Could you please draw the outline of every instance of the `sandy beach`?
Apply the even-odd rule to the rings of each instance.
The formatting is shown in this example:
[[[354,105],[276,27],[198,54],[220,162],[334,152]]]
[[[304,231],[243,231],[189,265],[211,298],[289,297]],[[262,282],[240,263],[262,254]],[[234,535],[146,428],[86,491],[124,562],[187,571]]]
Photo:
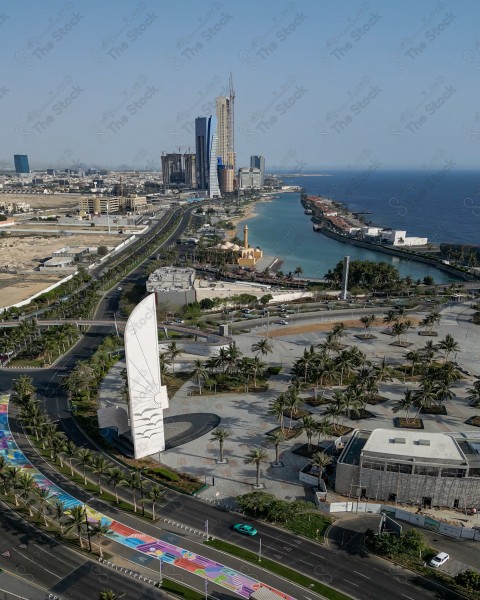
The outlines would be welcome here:
[[[243,230],[239,225],[250,219],[254,218],[259,215],[256,209],[259,203],[270,202],[271,200],[263,198],[253,202],[242,208],[244,215],[235,217],[229,219],[237,228],[234,230],[227,231],[227,240],[231,240],[233,237],[237,236],[243,240]]]

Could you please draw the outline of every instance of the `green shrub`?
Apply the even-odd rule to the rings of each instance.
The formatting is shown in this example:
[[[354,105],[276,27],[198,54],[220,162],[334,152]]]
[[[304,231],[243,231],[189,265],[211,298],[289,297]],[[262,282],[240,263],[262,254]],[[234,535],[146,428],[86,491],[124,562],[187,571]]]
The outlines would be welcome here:
[[[172,471],[169,470],[163,467],[154,467],[156,468],[151,468],[150,471],[159,477],[167,480],[173,482],[177,482],[180,480],[180,476]]]

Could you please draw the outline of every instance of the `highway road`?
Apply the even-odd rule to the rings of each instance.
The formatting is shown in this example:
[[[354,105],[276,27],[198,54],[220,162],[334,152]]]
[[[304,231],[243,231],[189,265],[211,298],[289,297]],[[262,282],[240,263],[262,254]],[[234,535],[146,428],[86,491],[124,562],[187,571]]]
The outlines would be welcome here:
[[[202,501],[170,491],[161,512],[162,516],[201,530],[208,518],[210,534],[216,537],[234,541],[239,545],[258,552],[258,540],[262,538],[262,554],[327,583],[358,599],[379,599],[420,600],[433,598],[458,599],[458,595],[441,590],[426,580],[400,568],[392,566],[378,558],[368,556],[358,543],[359,534],[349,535],[333,546],[322,546],[267,525],[261,524],[256,525],[259,533],[257,538],[245,538],[233,533],[230,528],[240,517],[231,513],[221,511]],[[77,445],[96,449],[91,441],[86,438],[69,413],[67,399],[61,385],[61,379],[78,361],[90,357],[105,335],[105,329],[91,327],[83,338],[57,364],[55,368],[29,372],[44,399],[48,412],[56,419],[60,419],[61,426]],[[119,291],[115,290],[108,293],[100,303],[93,319],[110,320],[118,309]],[[39,456],[34,454],[23,437],[18,435],[19,445],[33,463],[55,480],[57,476]],[[0,370],[0,391],[8,391],[11,387],[11,382],[21,371]],[[185,213],[176,231],[163,244],[167,245],[186,228],[189,216]],[[119,288],[141,277],[143,267],[139,266],[120,283]],[[115,517],[135,527],[139,527],[138,519],[124,514],[120,516],[111,509]],[[179,545],[198,551],[198,541],[183,536]],[[234,566],[236,559],[216,554],[216,560]],[[299,596],[298,590],[292,595],[308,599],[313,595],[304,589]],[[157,531],[153,525],[142,522],[141,527],[144,531]],[[267,583],[272,576],[262,573],[261,579]],[[65,481],[61,478],[57,482],[70,491]],[[255,568],[242,563],[244,572]],[[57,550],[63,556],[68,550],[61,547]],[[98,507],[92,502],[93,507],[107,511],[104,504]],[[282,582],[282,588],[286,591],[289,584]],[[202,549],[202,553],[206,554],[214,551]],[[83,598],[93,596],[85,594]]]
[[[0,530],[0,567],[6,572],[0,576],[0,588],[20,595],[31,600],[44,600],[55,596],[62,600],[75,600],[96,599],[101,591],[107,588],[113,589],[120,598],[151,600],[162,597],[167,598],[166,594],[149,584],[109,568],[102,564],[84,557],[64,544],[60,544],[28,523],[3,503],[0,503],[1,509]]]

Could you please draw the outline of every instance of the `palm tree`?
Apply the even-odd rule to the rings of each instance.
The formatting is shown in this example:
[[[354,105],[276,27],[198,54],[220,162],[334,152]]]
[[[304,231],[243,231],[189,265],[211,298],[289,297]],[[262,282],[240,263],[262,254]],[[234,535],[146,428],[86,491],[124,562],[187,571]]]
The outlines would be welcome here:
[[[387,326],[388,329],[391,329],[392,324],[398,322],[399,316],[396,311],[392,310],[389,310],[383,319],[383,321]]]
[[[203,361],[196,359],[193,364],[194,368],[192,375],[197,378],[197,384],[200,396],[202,393],[202,388],[201,381],[207,379],[207,370],[204,365]]]
[[[318,489],[320,489],[320,482],[325,468],[333,463],[333,458],[322,451],[314,453],[312,457],[311,464],[318,469]]]
[[[305,415],[299,422],[294,429],[297,431],[297,435],[299,435],[303,432],[306,434],[308,442],[308,451],[310,454],[312,443],[312,438],[314,434],[315,434],[317,430],[316,426],[317,422],[311,415]]]
[[[266,451],[260,448],[252,449],[244,460],[244,464],[256,464],[256,482],[255,487],[258,488],[260,487],[259,477],[260,479],[260,467],[261,463],[267,459],[267,455]]]
[[[104,458],[101,454],[96,454],[91,462],[91,469],[94,474],[97,475],[97,482],[99,489],[100,496],[103,492],[102,488],[101,479],[102,475],[107,474],[111,468],[110,462]]]
[[[415,366],[421,362],[422,358],[420,353],[421,352],[412,350],[413,351],[408,352],[406,355],[407,360],[409,360],[412,366],[411,377],[415,376],[414,375]]]
[[[346,350],[341,352],[335,361],[337,366],[340,370],[340,385],[343,385],[343,381],[344,373],[348,374],[350,372],[353,365],[352,362],[352,357],[350,353]]]
[[[109,470],[108,475],[108,482],[114,489],[115,497],[117,506],[119,503],[118,490],[118,486],[123,482],[125,475],[124,471],[116,466]]]
[[[444,357],[443,362],[445,363],[447,361],[448,357],[451,353],[457,353],[460,349],[459,345],[451,335],[447,334],[445,338],[438,344],[438,348],[444,352]]]
[[[280,394],[275,400],[271,402],[268,413],[274,416],[278,419],[282,434],[284,432],[284,414],[286,410],[287,406],[286,398],[285,394]]]
[[[15,504],[18,508],[18,496],[17,491],[22,473],[19,467],[8,467],[8,468],[4,476],[4,492],[6,496],[9,492],[13,492]]]
[[[319,448],[321,439],[323,439],[331,435],[332,435],[333,431],[332,427],[332,423],[327,417],[323,417],[320,421],[316,421],[315,428],[318,438],[317,445]]]
[[[100,558],[103,558],[103,555],[101,543],[101,538],[112,532],[108,524],[102,523],[100,519],[94,526],[92,530],[92,536],[96,536],[99,538],[99,542],[98,547],[99,545]]]
[[[397,336],[397,342],[399,346],[401,343],[401,336],[405,333],[406,329],[405,323],[396,321],[393,325],[391,329],[393,335]]]
[[[164,496],[165,492],[160,486],[156,485],[152,485],[150,489],[147,492],[147,498],[152,504],[152,520],[155,520],[155,506],[157,501]]]
[[[224,448],[224,442],[230,435],[227,429],[219,428],[214,431],[211,436],[210,441],[219,441],[220,458],[218,462],[222,463],[226,461],[224,461],[224,456],[223,452]]]
[[[290,415],[289,432],[292,424],[293,417],[297,412],[299,407],[302,403],[302,399],[298,395],[295,389],[289,389],[285,397],[285,403],[286,407],[285,408],[289,411]]]
[[[48,522],[46,516],[46,511],[49,501],[51,497],[51,493],[49,489],[45,487],[39,487],[41,488],[36,487],[34,490],[35,495],[37,496],[37,500],[39,505],[39,514],[43,517],[45,526],[48,527]]]
[[[34,393],[35,391],[32,378],[22,374],[19,378],[14,381],[13,387],[12,400],[20,403],[21,404],[25,403]]]
[[[61,537],[64,533],[64,525],[62,520],[65,514],[65,503],[57,499],[54,503],[52,507],[52,512],[55,518],[58,522],[60,529]]]
[[[19,495],[23,502],[25,506],[28,506],[29,514],[31,518],[33,516],[32,509],[31,497],[36,487],[35,481],[33,477],[30,473],[20,473],[17,486],[20,491]]]
[[[172,372],[174,375],[175,371],[175,362],[176,358],[182,354],[182,350],[178,347],[176,342],[172,342],[168,345],[167,349],[167,353],[171,361],[172,365]]]
[[[79,538],[80,548],[84,548],[82,543],[83,539],[82,535],[84,530],[86,526],[86,508],[84,504],[79,504],[74,506],[70,509],[69,514],[71,521],[66,525],[65,532],[75,528]]]
[[[80,448],[77,453],[78,461],[82,468],[84,477],[84,485],[87,486],[87,467],[91,465],[93,457],[91,450],[84,448]]]
[[[279,460],[279,448],[281,444],[285,441],[286,437],[282,430],[276,430],[269,434],[268,435],[270,441],[275,448],[275,465],[279,465],[280,461]]]
[[[106,589],[99,593],[98,600],[117,600],[117,595],[110,589]]]
[[[405,391],[404,397],[396,401],[393,407],[393,412],[396,413],[401,410],[405,410],[405,419],[408,423],[409,414],[411,410],[415,403],[415,396],[413,390],[409,389]]]
[[[72,460],[77,456],[78,448],[74,442],[70,440],[68,440],[63,447],[62,453],[68,461],[70,468],[72,478],[74,476]]]
[[[122,484],[129,488],[132,493],[133,502],[134,506],[134,511],[136,514],[137,510],[136,495],[136,490],[142,486],[142,481],[141,477],[137,471],[129,472],[123,480]]]
[[[477,380],[473,385],[473,387],[469,388],[467,391],[469,394],[466,398],[470,405],[476,407],[480,406],[480,380]]]
[[[369,315],[365,315],[360,318],[360,321],[363,325],[365,329],[365,334],[363,335],[367,336],[368,334],[368,329],[374,324],[376,320],[376,316],[373,314]]]
[[[267,354],[272,352],[272,348],[271,344],[267,338],[264,338],[254,343],[251,347],[251,351],[255,353],[256,353],[257,358],[261,353],[262,356],[266,356]]]
[[[423,408],[429,408],[436,402],[437,398],[437,391],[434,382],[430,379],[426,378],[422,380],[420,389],[414,392],[414,403],[418,410],[416,415],[416,419]]]

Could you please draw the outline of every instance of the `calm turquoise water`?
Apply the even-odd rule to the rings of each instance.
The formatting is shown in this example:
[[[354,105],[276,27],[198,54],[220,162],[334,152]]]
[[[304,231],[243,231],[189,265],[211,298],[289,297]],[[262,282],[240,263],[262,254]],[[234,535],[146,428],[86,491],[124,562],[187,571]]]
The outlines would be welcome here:
[[[292,271],[298,266],[303,267],[305,277],[323,278],[326,272],[346,255],[350,255],[352,260],[367,260],[392,264],[398,269],[402,276],[410,276],[415,280],[431,275],[437,283],[453,281],[449,275],[431,267],[384,254],[344,244],[313,231],[313,224],[309,216],[304,214],[304,209],[300,202],[298,193],[287,193],[270,202],[257,204],[258,216],[247,220],[249,229],[249,238],[251,245],[260,246],[265,254],[282,258],[284,262],[281,268],[285,273]],[[240,225],[237,231],[242,231]]]

